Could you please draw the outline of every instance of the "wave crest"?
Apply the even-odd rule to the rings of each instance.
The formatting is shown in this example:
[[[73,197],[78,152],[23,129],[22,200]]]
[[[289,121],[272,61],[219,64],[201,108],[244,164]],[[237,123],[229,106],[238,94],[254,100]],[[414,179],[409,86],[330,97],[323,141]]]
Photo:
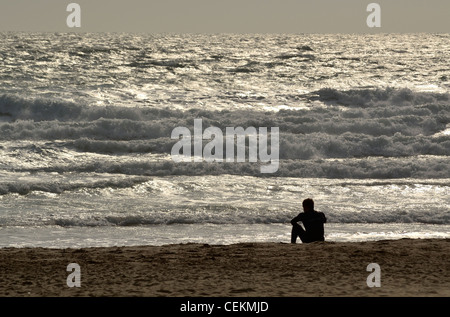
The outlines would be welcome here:
[[[415,92],[408,89],[348,90],[344,91],[328,88],[301,96],[308,107],[304,110],[281,110],[277,112],[255,111],[256,107],[250,110],[227,110],[217,111],[191,108],[184,111],[168,108],[107,106],[103,107],[80,105],[72,102],[40,99],[28,99],[10,95],[0,95],[0,112],[6,120],[0,123],[0,139],[14,141],[28,140],[58,143],[69,151],[110,154],[151,153],[169,154],[175,141],[170,138],[172,130],[177,127],[188,127],[192,132],[194,119],[202,117],[203,127],[214,126],[224,131],[229,127],[280,127],[280,170],[278,175],[299,176],[336,177],[343,174],[352,177],[449,177],[450,134],[444,133],[450,124],[450,94]],[[114,163],[114,169],[133,174],[161,174],[250,173],[260,174],[256,165],[238,164],[184,165],[171,162],[159,163],[126,163]],[[428,162],[421,166],[414,162],[416,156],[428,157]],[[57,162],[48,169],[70,169],[77,165],[66,167]],[[107,161],[101,170],[111,170],[110,165]],[[345,163],[329,161],[333,159],[346,159]],[[85,162],[84,169],[90,170],[90,162]],[[1,151],[7,154],[9,149],[2,146]],[[379,166],[373,165],[374,161],[384,162]],[[363,159],[372,157],[376,158],[372,161]],[[100,167],[91,167],[94,172]],[[429,158],[437,155],[441,158]]]

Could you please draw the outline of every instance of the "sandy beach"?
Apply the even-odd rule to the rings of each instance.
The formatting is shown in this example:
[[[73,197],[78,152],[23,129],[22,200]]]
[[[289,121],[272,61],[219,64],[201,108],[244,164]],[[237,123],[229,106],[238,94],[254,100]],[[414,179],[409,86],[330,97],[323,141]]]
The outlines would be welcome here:
[[[155,246],[121,247],[76,249],[12,248],[0,249],[0,296],[31,297],[56,297],[91,296],[114,297],[120,296],[157,297],[301,297],[333,296],[344,297],[350,296],[365,297],[435,297],[450,296],[450,240],[438,239],[403,239],[366,242],[318,242],[310,244],[266,243],[248,243],[229,245],[186,244]],[[73,271],[67,272],[68,263],[77,263],[80,267],[80,287],[68,287],[67,278]],[[370,274],[366,267],[371,263],[377,263],[380,268],[380,287],[368,287],[367,280]]]

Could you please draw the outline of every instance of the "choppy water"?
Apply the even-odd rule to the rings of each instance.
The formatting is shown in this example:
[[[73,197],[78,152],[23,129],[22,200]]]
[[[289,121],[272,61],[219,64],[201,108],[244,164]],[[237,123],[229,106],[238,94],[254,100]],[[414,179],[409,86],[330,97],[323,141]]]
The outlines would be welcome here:
[[[450,237],[450,62],[449,58],[450,38],[449,34],[320,35],[177,35],[6,33],[0,34],[0,246],[47,246],[56,247],[137,244],[159,244],[183,242],[228,243],[243,241],[289,241],[289,220],[297,214],[303,198],[314,197],[317,209],[327,214],[326,239],[338,241],[411,237]],[[259,163],[176,163],[169,157],[175,141],[170,138],[173,128],[180,126],[192,129],[194,118],[202,118],[204,127],[280,127],[280,164],[275,174],[261,174]]]

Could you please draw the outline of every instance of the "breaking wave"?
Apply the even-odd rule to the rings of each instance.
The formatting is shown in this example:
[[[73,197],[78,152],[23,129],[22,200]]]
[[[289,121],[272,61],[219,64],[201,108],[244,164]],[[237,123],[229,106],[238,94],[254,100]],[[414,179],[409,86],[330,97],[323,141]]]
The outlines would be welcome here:
[[[78,216],[57,216],[46,220],[38,225],[52,226],[53,225],[64,227],[91,227],[114,226],[124,227],[133,226],[166,225],[189,224],[213,224],[218,225],[222,224],[226,225],[233,224],[288,224],[292,216],[292,211],[275,213],[273,211],[262,214],[261,211],[254,211],[243,208],[233,208],[233,210],[228,210],[224,208],[213,213],[208,210],[203,210],[199,208],[192,209],[188,212],[182,210],[162,211],[152,211],[123,215],[102,215],[98,214]],[[406,212],[398,211],[394,212],[391,210],[384,212],[338,212],[332,211],[326,212],[327,219],[327,223],[381,223],[385,224],[390,223],[418,223],[442,225],[450,224],[450,217],[444,208],[440,211],[436,210],[431,213],[425,213],[421,210]],[[0,217],[0,226],[21,226],[28,225],[22,220],[16,220],[11,219],[6,223],[2,223]]]
[[[227,110],[217,111],[191,108],[183,111],[171,108],[104,106],[89,106],[61,100],[29,99],[10,94],[0,96],[0,114],[4,119],[0,124],[1,139],[7,141],[28,140],[32,142],[50,142],[69,151],[115,155],[133,155],[150,153],[169,154],[176,140],[169,138],[174,127],[187,127],[193,132],[193,119],[202,118],[204,128],[215,125],[224,131],[226,127],[280,127],[280,167],[277,176],[320,177],[372,177],[376,178],[395,177],[449,177],[450,134],[444,132],[450,125],[450,95],[441,93],[415,92],[408,89],[368,89],[343,91],[327,88],[300,96],[305,107],[299,110],[262,111],[256,107],[249,110]],[[54,164],[45,168],[52,171],[82,170],[107,172],[118,171],[128,174],[155,175],[179,174],[196,175],[225,173],[251,175],[259,174],[259,167],[254,164],[181,164],[170,161],[160,162],[133,161],[108,160],[100,166],[84,162],[83,166]]]
[[[65,179],[60,181],[53,179],[50,181],[34,181],[30,180],[12,181],[4,181],[0,183],[0,195],[10,194],[14,194],[26,195],[36,191],[49,193],[60,194],[66,191],[72,191],[82,189],[98,189],[111,188],[115,189],[120,188],[129,188],[137,184],[147,181],[149,178],[141,177],[134,177],[136,178],[114,179],[114,178],[89,182],[83,181],[72,181]]]

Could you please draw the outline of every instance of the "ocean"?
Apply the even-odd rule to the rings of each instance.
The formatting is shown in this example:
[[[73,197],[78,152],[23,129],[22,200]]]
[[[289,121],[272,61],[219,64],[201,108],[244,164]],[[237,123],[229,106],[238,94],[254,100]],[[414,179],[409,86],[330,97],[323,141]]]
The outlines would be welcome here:
[[[35,247],[68,248],[185,243],[225,244],[244,242],[290,242],[290,220],[300,212],[303,199],[313,198],[316,209],[326,214],[325,237],[327,241],[360,241],[407,238],[450,238],[450,34],[142,34],[120,33],[36,33],[0,32],[0,247]],[[279,165],[274,173],[261,173],[262,162],[174,161],[171,152],[177,140],[170,136],[177,126],[194,131],[194,119],[202,119],[203,128],[216,127],[224,131],[229,127],[279,127]]]

